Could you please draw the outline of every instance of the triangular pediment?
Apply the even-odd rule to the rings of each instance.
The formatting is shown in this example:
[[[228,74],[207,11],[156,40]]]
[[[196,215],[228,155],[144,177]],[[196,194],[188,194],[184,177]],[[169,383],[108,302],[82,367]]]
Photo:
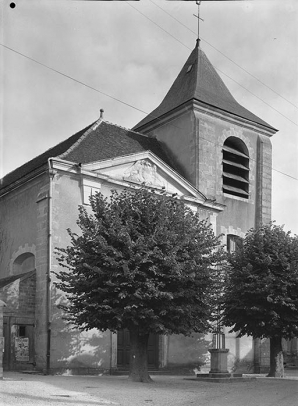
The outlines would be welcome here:
[[[132,185],[139,185],[143,184],[158,189],[164,189],[166,192],[183,196],[188,197],[202,203],[206,202],[206,197],[196,189],[186,180],[151,152],[147,151],[148,152],[134,154],[103,161],[95,162],[88,164],[82,166],[82,169],[94,172],[106,176],[110,179],[126,182]]]

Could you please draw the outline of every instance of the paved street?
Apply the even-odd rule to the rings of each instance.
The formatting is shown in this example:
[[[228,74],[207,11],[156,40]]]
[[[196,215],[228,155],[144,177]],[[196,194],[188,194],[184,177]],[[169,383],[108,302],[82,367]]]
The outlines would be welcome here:
[[[128,381],[125,376],[53,376],[31,375],[16,373],[5,373],[4,380],[0,382],[0,406],[10,405],[29,406],[88,406],[96,405],[141,406],[145,405],[160,406],[298,406],[298,378],[292,376],[287,379],[273,379],[259,378],[241,382],[217,383],[191,380],[176,376],[153,376],[154,382],[150,384],[133,383]]]

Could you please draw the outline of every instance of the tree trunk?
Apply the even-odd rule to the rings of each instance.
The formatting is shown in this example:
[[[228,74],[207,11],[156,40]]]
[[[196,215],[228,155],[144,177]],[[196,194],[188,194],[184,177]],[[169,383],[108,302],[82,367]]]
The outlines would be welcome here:
[[[283,353],[282,350],[282,337],[275,336],[275,337],[270,338],[270,370],[268,376],[269,377],[284,377]]]
[[[148,370],[147,351],[149,334],[142,335],[141,336],[137,330],[130,330],[130,366],[129,379],[135,382],[151,382],[152,380],[149,375]]]

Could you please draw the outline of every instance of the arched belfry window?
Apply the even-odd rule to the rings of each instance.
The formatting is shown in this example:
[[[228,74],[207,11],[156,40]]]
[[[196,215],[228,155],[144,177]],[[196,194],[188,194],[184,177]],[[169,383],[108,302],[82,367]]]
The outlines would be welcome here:
[[[249,198],[249,157],[248,150],[246,146],[243,141],[235,137],[228,137],[223,146],[223,192],[227,194],[244,198]]]

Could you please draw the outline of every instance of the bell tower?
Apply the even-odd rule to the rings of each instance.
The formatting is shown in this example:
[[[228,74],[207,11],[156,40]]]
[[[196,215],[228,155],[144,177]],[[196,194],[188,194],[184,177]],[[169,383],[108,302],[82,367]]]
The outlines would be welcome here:
[[[208,198],[225,205],[226,209],[217,217],[217,233],[242,237],[248,229],[271,220],[271,177],[272,155],[270,138],[277,130],[238,103],[232,95],[201,48],[199,38],[195,47],[166,95],[158,107],[135,126],[134,130],[144,133],[159,140],[176,170]]]

